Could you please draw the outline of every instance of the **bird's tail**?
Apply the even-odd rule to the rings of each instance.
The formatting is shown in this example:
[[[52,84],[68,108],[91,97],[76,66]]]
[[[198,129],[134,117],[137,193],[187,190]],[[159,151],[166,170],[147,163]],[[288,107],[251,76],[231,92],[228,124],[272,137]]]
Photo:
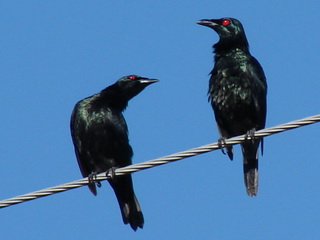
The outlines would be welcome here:
[[[258,191],[258,149],[260,140],[255,140],[253,143],[250,139],[248,142],[241,143],[243,155],[243,160],[244,180],[245,184],[247,193],[250,196],[256,196]]]
[[[114,178],[116,179],[108,180],[114,190],[116,196],[118,201],[124,223],[127,224],[129,223],[132,229],[135,231],[139,228],[143,228],[144,222],[144,218],[138,201],[134,193],[131,175],[127,175],[123,176]]]
[[[135,232],[139,226],[139,228],[143,228],[144,222],[144,218],[138,201],[137,200],[136,196],[134,195],[132,200],[131,200],[128,202],[126,202],[118,201],[120,206],[123,220],[124,223],[127,224],[129,223],[131,227]]]

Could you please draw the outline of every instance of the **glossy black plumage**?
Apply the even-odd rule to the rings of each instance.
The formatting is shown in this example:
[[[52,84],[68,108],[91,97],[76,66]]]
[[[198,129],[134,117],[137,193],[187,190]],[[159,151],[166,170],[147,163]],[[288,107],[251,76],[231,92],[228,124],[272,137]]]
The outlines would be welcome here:
[[[130,165],[133,152],[128,140],[128,130],[126,122],[122,114],[122,112],[127,106],[129,100],[141,92],[146,86],[159,80],[145,78],[135,75],[131,75],[122,78],[112,85],[106,88],[99,93],[79,101],[75,106],[71,118],[71,133],[76,155],[81,172],[84,178],[92,174],[104,172],[112,168],[116,168]],[[131,175],[124,175],[124,176],[112,178],[109,182],[113,189],[117,198],[121,211],[123,220],[125,224],[129,223],[134,230],[143,227],[144,221],[140,206],[134,193]],[[97,195],[95,183],[88,184],[92,194]]]
[[[266,103],[267,85],[265,76],[262,68],[257,60],[250,54],[248,42],[242,25],[239,21],[233,18],[224,18],[220,19],[204,19],[197,22],[197,23],[211,28],[217,32],[220,38],[218,42],[213,46],[215,55],[215,64],[210,76],[208,96],[214,111],[216,121],[222,138],[228,138],[244,134],[252,135],[255,131],[265,127],[266,111]],[[262,139],[255,138],[254,140],[248,140],[241,144],[243,154],[244,168],[244,177],[247,193],[251,196],[256,196],[258,189],[258,153],[259,143],[263,144]],[[231,160],[233,159],[232,147],[228,147],[227,152]]]

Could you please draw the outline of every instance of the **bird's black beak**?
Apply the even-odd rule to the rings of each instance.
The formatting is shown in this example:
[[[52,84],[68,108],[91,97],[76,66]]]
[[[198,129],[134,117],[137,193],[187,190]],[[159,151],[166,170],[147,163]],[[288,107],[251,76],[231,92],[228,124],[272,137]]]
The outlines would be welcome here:
[[[138,81],[142,84],[150,85],[149,84],[155,83],[159,81],[158,79],[153,79],[143,78]]]
[[[212,28],[214,28],[218,25],[214,19],[203,19],[196,22],[196,23],[200,25],[206,26]]]

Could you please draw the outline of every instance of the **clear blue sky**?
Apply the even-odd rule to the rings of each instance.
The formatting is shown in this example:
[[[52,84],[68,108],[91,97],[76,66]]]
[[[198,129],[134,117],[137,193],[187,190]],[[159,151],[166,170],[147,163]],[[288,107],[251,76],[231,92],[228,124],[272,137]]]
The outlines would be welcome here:
[[[236,17],[243,23],[251,48],[251,53],[259,60],[265,71],[269,85],[267,127],[319,113],[320,99],[319,56],[320,48],[320,22],[318,11],[320,4],[316,1],[238,1],[187,0],[167,1],[82,1],[0,1],[0,39],[1,119],[0,165],[1,169],[0,198],[4,199],[74,180],[81,177],[75,158],[69,130],[69,118],[74,105],[77,101],[99,91],[125,75],[134,74],[161,79],[159,83],[152,85],[130,102],[125,114],[129,127],[130,141],[135,153],[133,162],[140,162],[213,142],[219,138],[210,105],[207,101],[208,74],[213,66],[212,46],[218,39],[217,34],[208,28],[196,25],[195,21],[204,18]],[[96,198],[84,187],[0,210],[0,231],[2,239],[167,239],[319,239],[320,193],[319,181],[320,169],[319,124],[265,138],[265,154],[260,159],[260,186],[258,196],[252,199],[245,194],[242,173],[242,158],[238,146],[235,147],[235,158],[233,162],[218,151],[133,174],[135,189],[145,217],[145,228],[134,233],[129,226],[123,224],[115,197],[109,186],[105,181]]]

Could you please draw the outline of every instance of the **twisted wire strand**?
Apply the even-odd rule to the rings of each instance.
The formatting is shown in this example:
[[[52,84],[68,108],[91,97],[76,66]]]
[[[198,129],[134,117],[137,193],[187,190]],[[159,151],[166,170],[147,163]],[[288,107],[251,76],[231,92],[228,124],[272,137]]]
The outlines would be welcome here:
[[[205,145],[195,148],[162,157],[147,161],[139,163],[116,169],[114,171],[110,171],[98,174],[92,180],[96,182],[105,180],[109,179],[114,176],[119,176],[132,173],[157,166],[194,156],[222,148],[219,142],[209,144]],[[7,199],[0,201],[0,208],[2,208],[28,201],[42,197],[48,196],[54,194],[83,186],[88,184],[89,180],[88,177],[82,179],[37,191]],[[289,130],[312,124],[320,121],[320,114],[312,116],[290,122],[272,127],[260,130],[255,132],[254,137],[264,137],[283,132]],[[251,138],[245,134],[243,135],[227,139],[225,141],[223,144],[224,148],[226,146],[238,144]]]

